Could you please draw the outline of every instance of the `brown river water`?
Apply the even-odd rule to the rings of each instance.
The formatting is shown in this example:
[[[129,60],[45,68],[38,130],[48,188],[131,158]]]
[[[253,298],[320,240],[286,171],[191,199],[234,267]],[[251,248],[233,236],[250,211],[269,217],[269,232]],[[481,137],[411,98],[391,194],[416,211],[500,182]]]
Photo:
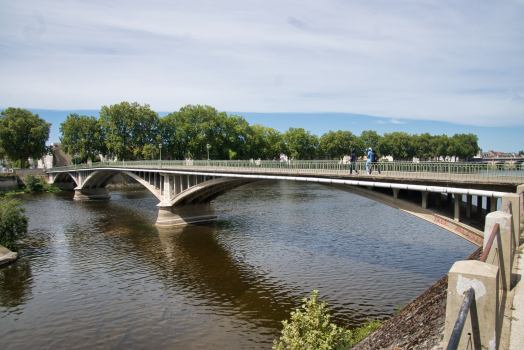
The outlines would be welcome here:
[[[158,200],[145,189],[138,187],[112,189],[110,201],[73,201],[73,192],[48,193],[19,196],[30,220],[28,236],[21,243],[21,260],[0,269],[0,337],[3,349],[270,349],[282,328],[281,321],[315,289],[319,289],[319,298],[330,305],[334,323],[351,327],[360,326],[368,317],[389,318],[401,306],[418,296],[446,273],[455,261],[463,259],[475,250],[475,246],[442,229],[397,210],[358,196],[316,184],[279,181],[262,181],[238,188],[218,198],[214,203],[220,221],[213,225],[159,230],[153,225],[156,219]]]

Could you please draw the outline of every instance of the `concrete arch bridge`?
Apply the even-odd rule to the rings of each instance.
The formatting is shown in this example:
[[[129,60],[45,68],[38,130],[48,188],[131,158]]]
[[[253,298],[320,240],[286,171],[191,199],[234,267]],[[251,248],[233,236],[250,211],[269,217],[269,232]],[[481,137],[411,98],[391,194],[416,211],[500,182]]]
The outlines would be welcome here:
[[[313,182],[329,186],[368,198],[408,213],[443,228],[481,247],[483,240],[484,217],[489,213],[497,210],[497,205],[502,197],[501,205],[505,205],[505,195],[524,190],[524,181],[487,181],[483,179],[453,179],[438,173],[432,179],[426,176],[416,177],[408,171],[404,177],[399,171],[392,174],[385,173],[369,176],[353,175],[346,169],[313,169],[302,164],[300,168],[287,166],[277,168],[226,166],[209,166],[209,162],[202,165],[192,163],[176,164],[171,166],[157,162],[128,162],[118,164],[112,163],[82,168],[55,168],[48,171],[49,183],[61,188],[75,188],[74,200],[101,199],[110,199],[110,194],[107,185],[115,175],[122,173],[131,177],[148,189],[159,201],[156,225],[164,227],[208,222],[218,220],[212,201],[219,196],[240,186],[260,180],[279,180]]]

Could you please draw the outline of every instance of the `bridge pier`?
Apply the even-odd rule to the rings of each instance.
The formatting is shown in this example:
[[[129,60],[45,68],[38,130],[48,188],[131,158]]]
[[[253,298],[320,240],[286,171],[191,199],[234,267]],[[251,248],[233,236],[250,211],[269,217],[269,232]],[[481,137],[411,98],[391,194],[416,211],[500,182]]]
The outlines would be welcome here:
[[[109,193],[109,189],[104,187],[105,188],[78,188],[78,187],[73,190],[75,190],[75,194],[73,198],[75,200],[101,199],[108,199],[112,196]]]
[[[162,202],[157,205],[159,210],[158,217],[155,226],[160,227],[167,227],[182,226],[190,224],[210,222],[216,221],[218,217],[215,212],[214,207],[212,203],[201,203],[192,205],[178,206],[170,206],[169,203]]]
[[[460,221],[460,209],[461,199],[462,195],[456,194],[454,194],[454,220],[458,222]]]

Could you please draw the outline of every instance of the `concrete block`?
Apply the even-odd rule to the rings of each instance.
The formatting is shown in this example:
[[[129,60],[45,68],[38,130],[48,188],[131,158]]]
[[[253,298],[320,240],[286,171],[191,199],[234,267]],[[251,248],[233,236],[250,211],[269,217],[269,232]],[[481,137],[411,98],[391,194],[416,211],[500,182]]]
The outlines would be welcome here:
[[[488,214],[485,221],[484,242],[484,250],[486,249],[486,245],[492,233],[495,224],[499,223],[499,233],[496,237],[488,254],[486,262],[499,267],[500,271],[500,287],[507,291],[510,291],[511,274],[511,270],[513,263],[514,252],[512,228],[512,216],[501,211],[497,211]]]
[[[490,264],[472,260],[456,262],[449,271],[444,338],[444,346],[447,346],[460,310],[466,290],[471,286],[475,289],[475,297],[473,301],[465,323],[458,349],[497,349],[499,340],[497,334],[499,327],[497,313],[499,309],[499,271],[498,267]]]

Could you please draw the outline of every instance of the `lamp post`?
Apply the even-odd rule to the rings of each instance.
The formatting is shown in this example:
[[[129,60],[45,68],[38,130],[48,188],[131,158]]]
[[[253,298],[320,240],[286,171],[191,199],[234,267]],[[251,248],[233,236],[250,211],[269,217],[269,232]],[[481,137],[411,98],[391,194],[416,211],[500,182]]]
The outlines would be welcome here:
[[[209,163],[210,158],[209,160],[209,151],[210,145],[208,144],[206,145],[207,149],[208,159],[207,159]]]
[[[162,157],[161,156],[162,144],[159,144],[160,157],[159,161],[160,159],[160,165],[161,167],[161,163]]]

